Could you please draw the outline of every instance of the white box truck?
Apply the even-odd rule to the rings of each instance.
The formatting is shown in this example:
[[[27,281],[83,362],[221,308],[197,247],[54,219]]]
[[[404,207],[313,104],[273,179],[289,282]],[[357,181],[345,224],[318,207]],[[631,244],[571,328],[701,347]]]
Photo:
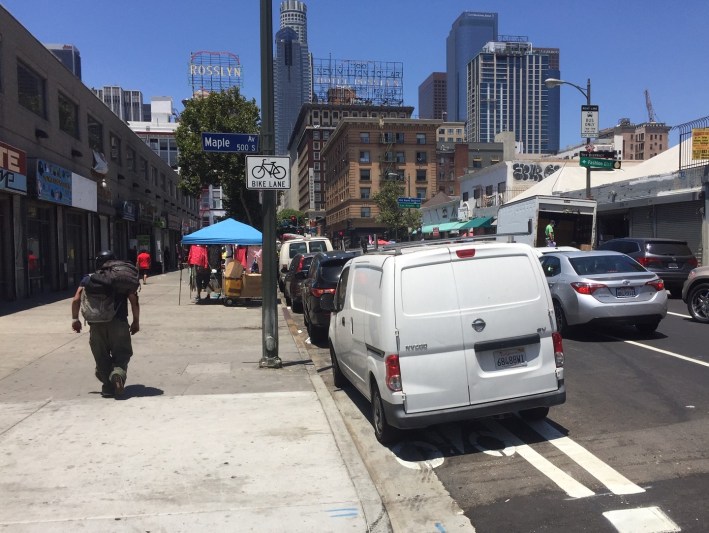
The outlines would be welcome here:
[[[497,228],[498,240],[511,240],[505,234],[516,234],[512,240],[528,244],[533,247],[546,247],[545,229],[551,220],[556,220],[555,239],[557,246],[572,246],[577,248],[588,249],[595,246],[597,202],[595,200],[538,195],[518,200],[513,200],[499,208],[497,216]]]

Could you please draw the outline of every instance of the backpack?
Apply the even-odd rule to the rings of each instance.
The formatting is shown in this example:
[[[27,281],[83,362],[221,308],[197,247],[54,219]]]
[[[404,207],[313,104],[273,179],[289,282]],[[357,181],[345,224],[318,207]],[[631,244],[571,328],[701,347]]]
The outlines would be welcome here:
[[[80,310],[85,322],[90,324],[95,323],[110,322],[116,316],[116,311],[114,293],[110,288],[92,281],[96,274],[91,274],[88,282],[81,293],[81,299]]]
[[[85,292],[94,293],[105,293],[108,288],[119,294],[127,294],[136,293],[140,286],[139,275],[138,270],[134,264],[129,262],[118,260],[107,261],[91,275],[89,282],[85,287]]]

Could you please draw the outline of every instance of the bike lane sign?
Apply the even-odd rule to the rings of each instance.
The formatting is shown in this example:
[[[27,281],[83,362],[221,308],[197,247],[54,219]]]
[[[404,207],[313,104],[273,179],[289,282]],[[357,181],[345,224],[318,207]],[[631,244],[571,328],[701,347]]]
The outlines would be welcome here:
[[[277,156],[256,155],[252,156],[246,156],[246,188],[252,190],[285,190],[291,188],[290,165],[289,157],[285,156]]]

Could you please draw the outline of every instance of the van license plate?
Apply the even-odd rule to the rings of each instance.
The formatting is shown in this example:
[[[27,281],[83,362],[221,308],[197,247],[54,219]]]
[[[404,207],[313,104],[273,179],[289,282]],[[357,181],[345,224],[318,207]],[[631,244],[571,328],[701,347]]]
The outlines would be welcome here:
[[[635,288],[633,287],[621,287],[616,289],[616,296],[619,298],[623,298],[634,297],[635,295]]]
[[[525,350],[524,348],[515,348],[513,349],[499,350],[492,352],[495,360],[495,366],[497,369],[518,367],[527,365]]]

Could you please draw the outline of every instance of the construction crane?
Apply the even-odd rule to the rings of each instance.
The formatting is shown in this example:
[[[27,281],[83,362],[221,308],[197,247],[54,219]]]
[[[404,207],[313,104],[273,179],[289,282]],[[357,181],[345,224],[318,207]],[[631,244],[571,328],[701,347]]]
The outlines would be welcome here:
[[[657,122],[657,118],[654,111],[650,97],[650,92],[646,89],[644,92],[649,121],[649,122],[653,123]]]

